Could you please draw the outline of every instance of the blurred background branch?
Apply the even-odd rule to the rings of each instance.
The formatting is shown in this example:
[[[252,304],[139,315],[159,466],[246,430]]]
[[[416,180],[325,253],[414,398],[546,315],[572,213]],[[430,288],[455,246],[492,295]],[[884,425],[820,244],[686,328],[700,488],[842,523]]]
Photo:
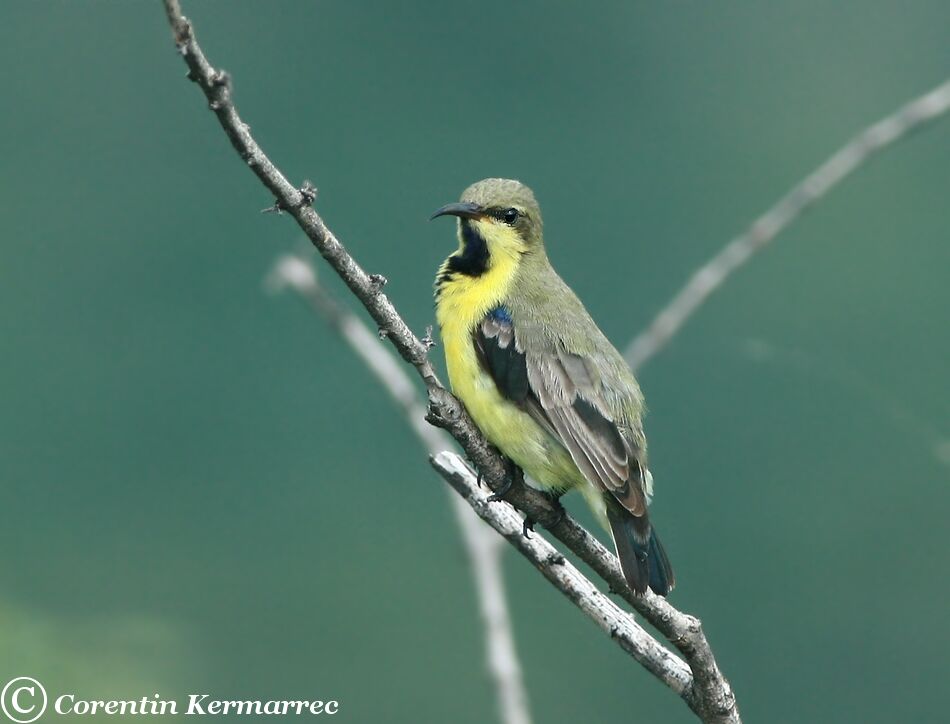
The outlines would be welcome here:
[[[747,231],[733,239],[693,274],[687,283],[658,314],[646,329],[637,335],[625,349],[625,358],[635,372],[666,346],[688,320],[731,275],[750,260],[755,253],[767,245],[815,203],[823,198],[837,185],[880,152],[914,131],[943,116],[950,110],[950,79],[860,132],[756,220]]]
[[[338,302],[321,283],[310,258],[299,254],[284,254],[277,259],[265,282],[266,288],[273,292],[291,289],[332,329],[337,333],[364,364],[391,399],[401,410],[404,421],[430,456],[435,456],[454,447],[454,442],[444,431],[425,422],[426,409],[404,367],[380,341],[377,334],[346,306]],[[471,566],[484,634],[487,669],[495,689],[500,717],[505,724],[530,724],[531,718],[521,665],[516,648],[502,570],[502,539],[480,521],[472,508],[455,495],[449,497]],[[477,495],[483,498],[487,495],[478,489]]]

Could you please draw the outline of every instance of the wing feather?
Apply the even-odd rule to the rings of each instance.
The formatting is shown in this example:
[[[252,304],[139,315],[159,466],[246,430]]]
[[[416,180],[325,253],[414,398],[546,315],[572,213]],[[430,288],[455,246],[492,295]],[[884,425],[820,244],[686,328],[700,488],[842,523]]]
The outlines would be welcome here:
[[[646,510],[646,497],[644,493],[644,470],[640,460],[642,448],[627,426],[615,420],[611,414],[596,365],[592,360],[561,348],[525,351],[520,347],[510,313],[502,306],[489,313],[475,331],[474,340],[480,361],[505,397],[519,405],[565,448],[578,468],[589,481],[613,495],[632,515],[643,516]]]

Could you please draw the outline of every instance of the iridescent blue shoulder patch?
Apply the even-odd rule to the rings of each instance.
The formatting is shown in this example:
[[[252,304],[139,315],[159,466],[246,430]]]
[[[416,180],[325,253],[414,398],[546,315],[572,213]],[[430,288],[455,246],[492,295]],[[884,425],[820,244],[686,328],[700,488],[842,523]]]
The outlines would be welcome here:
[[[512,318],[510,312],[506,306],[498,306],[491,310],[487,315],[498,321],[508,324],[512,324]]]

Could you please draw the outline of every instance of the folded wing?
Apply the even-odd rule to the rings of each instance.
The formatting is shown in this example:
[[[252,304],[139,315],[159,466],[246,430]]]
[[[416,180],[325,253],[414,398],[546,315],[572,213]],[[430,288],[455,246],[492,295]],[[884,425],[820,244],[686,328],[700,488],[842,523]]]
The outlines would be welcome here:
[[[522,408],[564,446],[579,469],[590,482],[613,495],[626,510],[638,517],[645,515],[644,471],[640,460],[642,453],[631,430],[613,417],[594,361],[555,345],[526,353],[519,344],[511,316],[503,306],[489,313],[475,331],[474,342],[481,362],[504,396]]]

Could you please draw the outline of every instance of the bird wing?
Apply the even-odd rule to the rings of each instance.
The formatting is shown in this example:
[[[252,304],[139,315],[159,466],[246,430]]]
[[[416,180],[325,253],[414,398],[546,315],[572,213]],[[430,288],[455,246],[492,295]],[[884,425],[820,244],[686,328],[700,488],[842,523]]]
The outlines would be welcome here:
[[[519,345],[512,317],[503,306],[490,311],[474,332],[474,341],[480,362],[493,379],[501,394],[524,410],[567,450],[575,464],[589,481],[611,494],[633,515],[642,516],[646,511],[646,497],[644,493],[644,470],[640,461],[642,446],[637,444],[629,427],[611,415],[596,364],[591,359],[554,345],[542,350],[526,353]]]

